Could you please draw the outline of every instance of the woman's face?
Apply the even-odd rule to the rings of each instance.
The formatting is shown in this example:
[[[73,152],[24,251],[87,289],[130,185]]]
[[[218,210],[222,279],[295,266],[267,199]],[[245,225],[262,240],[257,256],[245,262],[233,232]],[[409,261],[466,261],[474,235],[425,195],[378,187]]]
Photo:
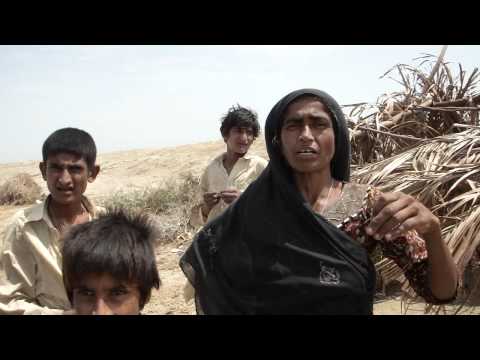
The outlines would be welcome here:
[[[284,115],[284,119],[281,131],[281,145],[283,154],[291,167],[297,172],[304,173],[321,172],[326,170],[330,171],[330,164],[335,152],[335,140],[331,117],[325,106],[318,99],[312,98],[302,98],[291,103],[288,107]]]

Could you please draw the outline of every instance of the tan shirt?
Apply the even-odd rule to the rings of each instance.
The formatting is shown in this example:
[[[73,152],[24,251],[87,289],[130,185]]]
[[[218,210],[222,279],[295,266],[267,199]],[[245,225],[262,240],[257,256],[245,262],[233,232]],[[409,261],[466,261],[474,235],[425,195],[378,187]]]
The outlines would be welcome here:
[[[200,183],[200,190],[197,201],[197,205],[192,210],[192,215],[189,222],[194,226],[201,226],[221,214],[229,205],[221,199],[211,210],[206,221],[201,212],[201,206],[203,202],[203,195],[208,192],[219,192],[232,187],[242,192],[248,187],[250,183],[256,179],[268,165],[268,161],[258,156],[248,154],[238,159],[229,175],[223,164],[223,160],[227,154],[224,153],[217,157],[208,165],[201,178]]]
[[[64,286],[62,276],[62,262],[60,250],[60,234],[53,225],[47,211],[50,195],[46,200],[29,208],[19,211],[13,218],[12,222],[7,229],[3,246],[0,256],[5,273],[5,278],[0,285],[0,314],[60,314],[65,310],[70,309],[70,304]],[[91,218],[95,218],[102,209],[93,205],[85,196],[82,201],[89,213]]]

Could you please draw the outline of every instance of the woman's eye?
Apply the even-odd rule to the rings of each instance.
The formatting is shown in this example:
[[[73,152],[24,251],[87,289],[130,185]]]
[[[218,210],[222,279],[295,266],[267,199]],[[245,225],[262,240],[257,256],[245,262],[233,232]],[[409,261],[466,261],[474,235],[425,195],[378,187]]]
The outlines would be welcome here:
[[[299,124],[291,123],[292,124],[287,124],[286,129],[289,130],[293,130],[299,128],[300,125]]]
[[[313,127],[318,128],[325,128],[327,125],[323,122],[316,122],[312,124]]]

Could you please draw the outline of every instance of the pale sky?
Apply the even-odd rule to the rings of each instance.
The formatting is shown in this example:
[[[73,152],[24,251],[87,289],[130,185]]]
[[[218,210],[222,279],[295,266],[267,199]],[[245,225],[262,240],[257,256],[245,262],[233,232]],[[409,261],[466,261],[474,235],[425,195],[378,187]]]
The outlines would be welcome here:
[[[0,163],[33,160],[40,160],[42,143],[50,133],[59,128],[70,126],[87,130],[94,138],[100,153],[122,150],[145,148],[159,148],[220,139],[220,118],[231,105],[238,103],[257,111],[262,128],[269,111],[280,98],[295,89],[309,87],[319,88],[331,94],[341,104],[360,102],[375,102],[379,95],[399,89],[399,85],[389,79],[379,79],[388,69],[399,63],[413,64],[413,59],[425,53],[438,55],[442,45],[408,46],[363,46],[359,45],[349,46],[219,46],[163,46],[2,46],[0,48],[0,120],[1,126]],[[460,63],[469,73],[480,64],[480,46],[450,46],[446,54],[446,61]]]

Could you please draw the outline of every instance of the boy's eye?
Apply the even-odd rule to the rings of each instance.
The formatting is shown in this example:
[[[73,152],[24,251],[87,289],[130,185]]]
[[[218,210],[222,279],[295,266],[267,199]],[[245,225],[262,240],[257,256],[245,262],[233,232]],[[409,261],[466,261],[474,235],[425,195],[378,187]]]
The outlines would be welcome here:
[[[71,166],[70,168],[69,166],[69,171],[72,173],[80,173],[82,171],[82,167],[78,166]]]
[[[118,287],[120,288],[115,288],[111,290],[110,294],[113,296],[121,296],[129,293],[127,289],[123,287]]]
[[[60,171],[63,169],[60,166],[56,165],[48,165],[47,168],[47,170],[52,171]]]
[[[91,297],[95,295],[95,292],[91,290],[87,289],[77,289],[77,294],[81,296],[87,297]]]

